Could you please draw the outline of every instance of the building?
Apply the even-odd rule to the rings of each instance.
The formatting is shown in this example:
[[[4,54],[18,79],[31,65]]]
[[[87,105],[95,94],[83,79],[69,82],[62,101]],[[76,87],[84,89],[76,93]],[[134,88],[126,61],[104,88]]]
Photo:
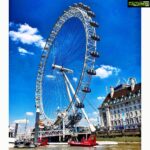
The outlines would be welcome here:
[[[141,127],[141,83],[136,84],[135,81],[135,79],[131,78],[130,79],[130,85],[124,84],[122,84],[114,88],[112,87],[110,87],[110,93],[107,95],[102,104],[99,108],[100,117],[101,123],[101,128],[105,128],[109,130],[131,129],[133,129]]]

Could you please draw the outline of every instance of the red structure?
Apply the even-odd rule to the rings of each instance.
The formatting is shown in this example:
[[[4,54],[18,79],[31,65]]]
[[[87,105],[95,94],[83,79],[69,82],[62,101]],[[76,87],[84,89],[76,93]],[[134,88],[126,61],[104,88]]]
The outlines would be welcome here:
[[[38,138],[38,142],[39,146],[43,146],[48,145],[48,138]]]
[[[88,139],[86,139],[83,137],[80,142],[72,140],[67,143],[71,146],[76,146],[89,147],[97,145],[96,140],[96,136],[94,135],[90,135]]]

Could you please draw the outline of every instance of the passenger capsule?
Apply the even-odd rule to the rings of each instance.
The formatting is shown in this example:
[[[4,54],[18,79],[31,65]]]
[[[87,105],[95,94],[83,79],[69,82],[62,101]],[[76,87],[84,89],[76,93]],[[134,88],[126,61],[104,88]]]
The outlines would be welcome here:
[[[97,35],[92,35],[91,38],[96,41],[100,41],[100,37]]]
[[[91,11],[87,11],[87,14],[91,17],[96,17],[95,13]]]
[[[92,90],[88,87],[85,87],[81,90],[86,93],[90,93],[91,91]]]
[[[41,97],[36,97],[36,100],[39,100],[40,98]]]
[[[90,70],[87,70],[87,73],[90,75],[96,75],[96,71],[92,69],[88,69]]]
[[[73,4],[74,7],[78,7],[78,4],[76,3]]]
[[[82,8],[83,6],[84,8],[84,4],[80,2],[79,4],[78,2],[78,6]]]
[[[84,108],[84,104],[80,102],[81,103],[77,103],[76,102],[75,107],[80,108]]]
[[[76,120],[78,121],[82,119],[82,113],[77,113],[77,115],[75,117]]]
[[[43,73],[41,71],[37,71],[39,72],[37,73],[41,75]]]
[[[91,11],[90,7],[86,5],[85,4],[83,9],[85,9],[87,11]]]
[[[91,11],[90,7],[86,5],[82,4],[84,3],[80,3],[76,5],[79,5],[77,6],[87,11]]]
[[[48,50],[49,48],[50,47],[46,46],[45,45],[44,50]]]
[[[73,120],[73,115],[69,115],[68,118],[68,120]]]
[[[94,57],[99,57],[99,53],[96,51],[92,51],[91,50],[90,55]]]
[[[98,23],[94,21],[90,21],[90,25],[94,27],[99,27],[99,24]]]
[[[44,58],[47,56],[45,55],[40,56],[43,58]]]

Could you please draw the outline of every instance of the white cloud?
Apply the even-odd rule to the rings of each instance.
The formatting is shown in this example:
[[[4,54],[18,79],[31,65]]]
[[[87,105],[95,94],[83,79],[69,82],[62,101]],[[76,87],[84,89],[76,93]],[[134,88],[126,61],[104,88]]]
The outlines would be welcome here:
[[[104,96],[100,96],[96,98],[99,100],[104,100],[106,98]]]
[[[29,116],[33,116],[35,114],[32,112],[26,112],[26,115]]]
[[[29,123],[29,120],[23,119],[19,119],[21,120],[16,120],[13,122],[21,124]]]
[[[73,81],[76,82],[77,82],[78,79],[75,77],[73,77]]]
[[[99,113],[98,111],[95,111],[92,113],[94,117],[96,114],[96,116],[100,114]]]
[[[38,33],[38,29],[36,28],[34,28],[25,23],[26,24],[19,24],[18,27],[17,31],[11,30],[13,31],[9,31],[9,35],[11,39],[11,40],[16,41],[18,41],[24,44],[33,45],[33,44],[38,47],[43,48],[45,43],[43,37]],[[12,23],[8,24],[11,26],[14,24]]]
[[[46,75],[47,78],[53,79],[57,78],[53,75]]]
[[[98,125],[98,121],[99,113],[98,111],[93,111],[92,113],[88,113],[88,117],[90,121],[93,125]],[[89,125],[86,119],[85,118],[84,116],[78,124],[78,126],[90,127],[89,126]]]
[[[94,125],[97,125],[98,123],[97,118],[95,117],[91,117],[93,118],[89,118],[90,122]]]
[[[101,78],[102,79],[107,78],[112,75],[118,75],[118,74],[121,70],[118,68],[112,66],[106,65],[100,65],[102,66],[97,69],[96,70],[96,76]]]
[[[19,47],[18,46],[18,51],[20,54],[21,55],[34,55],[34,53],[32,52],[30,52],[23,48]]]
[[[86,119],[83,117],[77,125],[78,126],[89,127],[89,125]]]

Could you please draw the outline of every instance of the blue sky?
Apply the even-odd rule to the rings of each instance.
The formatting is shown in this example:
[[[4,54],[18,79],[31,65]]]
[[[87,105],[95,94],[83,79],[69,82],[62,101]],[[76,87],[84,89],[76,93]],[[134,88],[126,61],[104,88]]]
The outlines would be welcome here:
[[[111,0],[106,1],[102,0],[92,0],[92,2],[89,0],[56,0],[55,2],[51,0],[24,0],[20,1],[14,0],[10,0],[10,13],[9,22],[10,20],[9,31],[10,40],[9,47],[9,69],[10,72],[9,77],[9,113],[10,123],[17,119],[25,118],[25,112],[35,112],[35,103],[34,99],[36,79],[40,57],[42,53],[42,47],[52,28],[58,18],[68,6],[76,2],[83,2],[91,7],[91,8],[96,14],[95,20],[101,25],[97,30],[97,34],[101,37],[101,41],[97,45],[97,49],[100,54],[100,58],[97,59],[95,66],[97,72],[97,76],[93,77],[91,84],[92,93],[87,96],[87,100],[85,100],[85,107],[91,119],[97,112],[88,104],[91,103],[97,109],[102,102],[107,93],[107,89],[111,86],[115,86],[121,82],[125,82],[129,77],[136,77],[137,82],[141,82],[141,10],[138,8],[127,8],[127,0],[119,0],[115,2]],[[76,86],[82,65],[83,56],[85,44],[85,35],[82,24],[77,20],[73,19],[65,24],[57,38],[58,43],[63,43],[58,45],[54,44],[53,48],[58,57],[56,62],[68,67],[77,65],[78,71],[73,66],[74,71],[74,75],[70,75],[70,79],[74,87]],[[53,84],[55,85],[55,80],[51,80],[49,63],[47,64],[44,82],[44,93],[43,95],[45,98],[55,96],[58,102],[55,107],[62,105],[63,108],[67,103],[65,91],[63,91],[59,94],[59,98],[56,97],[59,91],[51,91]],[[53,114],[55,109],[52,101],[45,101],[45,105]],[[58,88],[60,89],[64,87],[61,77],[58,81]],[[51,63],[51,59],[54,55],[48,58]],[[32,123],[34,120],[34,115],[32,118]],[[78,40],[73,41],[74,37]],[[74,61],[74,65],[70,63]],[[78,44],[78,46],[74,45]],[[68,58],[70,59],[63,59]]]

